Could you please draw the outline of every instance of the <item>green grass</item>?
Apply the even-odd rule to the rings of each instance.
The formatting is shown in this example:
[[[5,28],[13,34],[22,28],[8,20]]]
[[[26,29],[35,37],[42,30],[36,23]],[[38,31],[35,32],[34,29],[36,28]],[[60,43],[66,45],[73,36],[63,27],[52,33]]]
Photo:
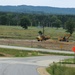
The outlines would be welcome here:
[[[42,28],[34,27],[30,27],[26,30],[19,26],[0,26],[0,38],[6,38],[19,39],[36,39],[37,36],[39,31],[41,30],[42,32]],[[64,36],[64,34],[67,34],[64,29],[60,28],[59,29],[53,28],[45,27],[45,35],[49,35],[52,39],[56,39],[61,36]],[[70,39],[73,40],[75,40],[75,31],[74,33]]]
[[[69,58],[71,59],[66,59],[58,63],[67,64],[75,64],[75,58]]]
[[[51,74],[52,75],[75,75],[75,67],[67,66],[66,65],[66,64],[70,65],[74,64],[75,66],[75,59],[74,58],[71,58],[63,60],[58,63],[55,63],[55,62],[52,64],[47,68],[46,67],[47,72]]]
[[[47,68],[47,71],[52,75],[75,75],[75,67],[66,67],[64,64],[63,66],[60,64],[53,63],[53,65],[51,65],[51,66]]]
[[[0,48],[0,56],[8,55],[10,55],[10,57],[23,57],[36,56],[41,56],[43,53],[36,51],[27,51],[21,50],[9,49]],[[4,54],[5,55],[3,55],[3,54]],[[5,56],[5,57],[6,57],[7,56]]]
[[[4,56],[8,55],[12,57],[25,57],[34,56],[38,56],[51,55],[58,55],[69,56],[73,56],[73,54],[69,54],[59,53],[45,52],[39,51],[33,51],[21,50],[10,49],[0,48],[0,56]]]

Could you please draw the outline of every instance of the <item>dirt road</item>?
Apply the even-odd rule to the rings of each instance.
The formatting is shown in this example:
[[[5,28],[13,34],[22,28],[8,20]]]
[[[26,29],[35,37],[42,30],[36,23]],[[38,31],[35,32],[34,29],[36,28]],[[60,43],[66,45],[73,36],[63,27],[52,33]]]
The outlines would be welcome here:
[[[73,46],[75,46],[75,42],[61,42],[53,40],[51,40],[39,42],[36,40],[25,40],[11,39],[0,39],[0,43],[1,45],[5,45],[18,46],[26,47],[39,48],[51,49],[58,50],[67,50],[71,51]]]

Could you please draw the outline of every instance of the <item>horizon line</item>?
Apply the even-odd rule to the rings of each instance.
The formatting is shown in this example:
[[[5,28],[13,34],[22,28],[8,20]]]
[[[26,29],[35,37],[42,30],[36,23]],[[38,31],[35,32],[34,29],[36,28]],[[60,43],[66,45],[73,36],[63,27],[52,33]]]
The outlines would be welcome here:
[[[30,5],[21,4],[17,5],[0,5],[1,6],[29,6],[40,7],[49,7],[60,8],[75,8],[75,7],[59,7],[49,6],[45,6],[41,5],[43,6],[37,5]]]

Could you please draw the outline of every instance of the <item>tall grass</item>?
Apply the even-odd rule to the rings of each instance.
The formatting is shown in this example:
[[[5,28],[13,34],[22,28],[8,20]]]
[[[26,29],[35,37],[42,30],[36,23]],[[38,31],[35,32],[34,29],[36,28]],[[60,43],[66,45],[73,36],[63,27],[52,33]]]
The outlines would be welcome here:
[[[54,64],[47,68],[47,71],[52,75],[75,75],[75,67],[66,67],[65,65],[63,66],[60,64],[58,64],[54,63]]]
[[[7,38],[20,39],[35,39],[38,34],[38,32],[44,30],[42,28],[34,27],[30,27],[27,29],[26,30],[19,26],[0,26],[0,38]],[[64,29],[60,28],[59,29],[47,27],[45,27],[45,35],[49,35],[51,38],[56,39],[61,36],[65,36],[63,35],[67,34]],[[74,33],[71,38],[71,39],[75,40],[75,31]]]

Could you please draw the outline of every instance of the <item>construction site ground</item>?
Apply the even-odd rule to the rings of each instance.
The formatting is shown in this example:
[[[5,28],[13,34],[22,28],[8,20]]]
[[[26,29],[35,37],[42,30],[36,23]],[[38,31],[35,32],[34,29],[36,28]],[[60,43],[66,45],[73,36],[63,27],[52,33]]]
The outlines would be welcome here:
[[[72,51],[72,47],[75,46],[75,41],[69,42],[62,42],[55,40],[49,39],[51,40],[43,41],[31,40],[27,40],[13,39],[0,39],[0,45],[5,45],[18,46],[27,47],[40,48],[50,49],[57,50],[67,50]]]

